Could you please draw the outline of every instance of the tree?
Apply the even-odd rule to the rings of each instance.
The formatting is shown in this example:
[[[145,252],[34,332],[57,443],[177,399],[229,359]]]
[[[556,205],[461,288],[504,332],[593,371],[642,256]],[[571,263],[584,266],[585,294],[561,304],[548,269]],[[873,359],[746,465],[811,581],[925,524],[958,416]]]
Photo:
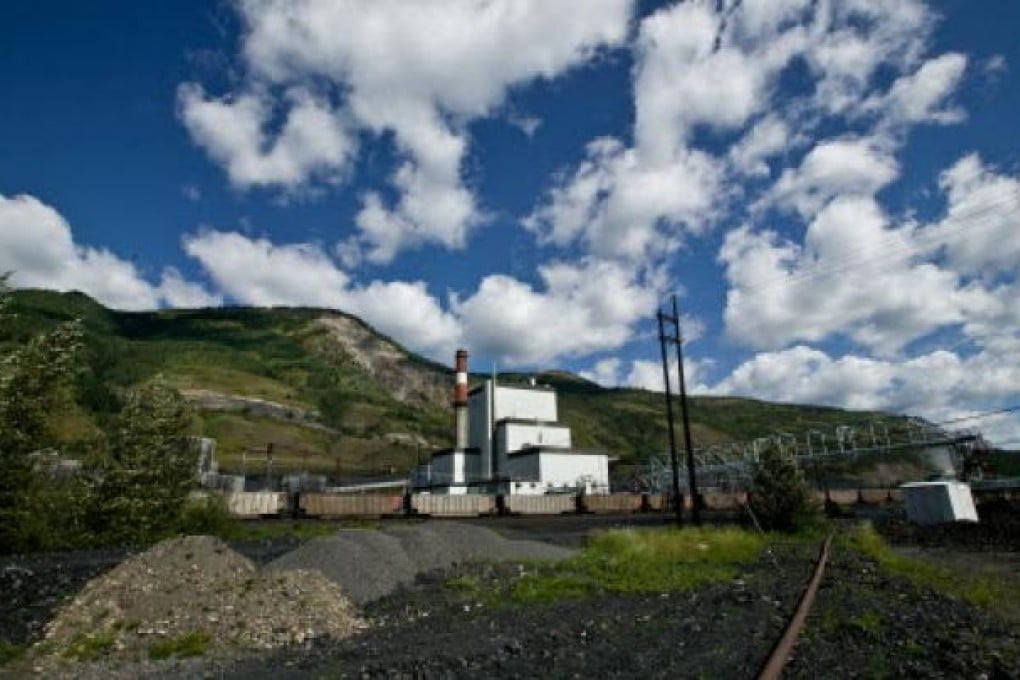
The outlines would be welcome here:
[[[0,552],[36,549],[48,543],[39,531],[47,531],[48,517],[39,516],[49,505],[38,502],[44,481],[36,472],[31,454],[53,444],[50,427],[53,417],[66,404],[83,334],[81,322],[75,320],[35,337],[22,346],[10,345],[0,348]],[[0,326],[10,323],[9,304],[10,299],[9,274],[0,276]]]
[[[755,472],[750,495],[751,508],[764,529],[791,532],[812,526],[821,516],[800,468],[793,459],[785,458],[777,448],[771,446],[762,453]]]
[[[188,435],[193,414],[188,402],[159,376],[154,380],[132,390],[126,396],[124,408],[115,420],[108,460],[98,471],[94,514],[94,530],[109,542],[145,543],[177,530],[190,489],[194,488],[199,449]]]

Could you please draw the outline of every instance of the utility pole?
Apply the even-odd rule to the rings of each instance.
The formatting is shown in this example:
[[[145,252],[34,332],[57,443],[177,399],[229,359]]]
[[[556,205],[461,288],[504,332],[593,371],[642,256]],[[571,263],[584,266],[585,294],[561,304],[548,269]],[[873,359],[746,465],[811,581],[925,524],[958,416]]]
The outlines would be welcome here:
[[[674,421],[666,345],[668,339],[665,334],[664,325],[665,315],[660,308],[657,313],[659,336],[663,367],[664,388],[667,410],[669,442],[672,471],[672,492],[677,526],[681,527],[683,523],[682,511],[683,510],[679,487],[679,470],[674,428]]]
[[[659,322],[664,372],[668,374],[668,368],[667,355],[665,347],[667,342],[675,344],[677,349],[678,365],[678,375],[685,446],[688,472],[688,487],[692,502],[692,517],[695,525],[700,526],[701,522],[696,479],[695,463],[691,438],[685,382],[682,347],[683,341],[680,326],[680,318],[676,294],[672,298],[672,316],[659,312]],[[673,336],[667,336],[663,331],[663,325],[665,321],[672,322],[674,330]],[[678,474],[674,463],[674,479]],[[667,399],[669,391],[667,379]],[[670,411],[670,420],[672,426],[672,416]]]

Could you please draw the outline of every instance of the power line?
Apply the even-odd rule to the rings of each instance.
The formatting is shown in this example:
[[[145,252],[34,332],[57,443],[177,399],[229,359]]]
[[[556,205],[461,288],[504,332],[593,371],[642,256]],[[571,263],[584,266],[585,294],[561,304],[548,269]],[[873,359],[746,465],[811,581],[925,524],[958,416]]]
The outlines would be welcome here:
[[[1020,405],[1017,405],[991,411],[979,412],[973,415],[960,417],[935,423],[932,424],[936,425],[943,425],[972,420],[982,419],[1006,413],[1020,411]]]
[[[848,251],[842,257],[830,259],[824,266],[806,268],[790,274],[771,278],[757,284],[750,291],[746,287],[739,290],[746,297],[752,297],[779,288],[850,270],[866,264],[876,264],[898,256],[914,256],[944,245],[948,245],[950,241],[977,228],[985,228],[999,224],[1001,215],[995,211],[1020,200],[1020,192],[1012,191],[1007,195],[985,203],[982,207],[970,212],[965,222],[960,216],[951,216],[941,223],[957,223],[951,227],[929,227],[912,235],[914,241],[905,243],[895,248],[888,248],[877,254],[869,254],[865,251],[880,248],[885,244],[901,240],[904,235],[903,231],[891,231],[881,239]],[[1017,211],[1011,211],[1004,216],[1017,216]],[[930,239],[931,243],[918,242]]]

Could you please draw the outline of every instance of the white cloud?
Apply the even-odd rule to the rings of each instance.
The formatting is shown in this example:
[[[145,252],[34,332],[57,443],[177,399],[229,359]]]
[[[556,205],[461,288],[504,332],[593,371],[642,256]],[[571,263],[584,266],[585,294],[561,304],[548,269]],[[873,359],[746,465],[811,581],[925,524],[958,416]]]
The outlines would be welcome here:
[[[356,315],[410,348],[434,358],[445,360],[457,344],[459,333],[458,322],[444,311],[422,282],[372,282],[365,286],[356,286],[321,248],[312,244],[277,245],[264,238],[252,239],[235,232],[206,231],[184,237],[183,245],[186,252],[197,260],[222,291],[240,303],[262,306],[289,306],[308,305],[339,309]]]
[[[571,171],[563,172],[524,224],[549,245],[582,244],[588,253],[640,262],[657,261],[691,233],[696,235],[728,213],[732,199],[746,199],[746,189],[726,180],[769,176],[767,159],[807,143],[827,118],[857,119],[867,98],[872,110],[905,123],[933,119],[948,122],[957,112],[939,107],[959,82],[963,60],[953,53],[920,65],[933,18],[921,2],[874,3],[856,0],[833,3],[804,0],[756,0],[732,4],[693,0],[658,9],[641,21],[635,42],[633,147],[614,137],[593,140],[583,161]],[[869,195],[898,177],[899,171],[893,155],[895,140],[876,131],[868,136],[844,134],[815,145],[798,169],[784,171],[770,198],[809,214],[817,211],[831,198],[847,192]],[[900,78],[887,96],[868,99],[881,66]],[[807,93],[780,88],[781,77],[796,63]]]
[[[583,370],[579,373],[582,377],[597,383],[603,386],[614,387],[618,384],[621,361],[615,357],[610,357],[599,360],[595,363],[590,370]]]
[[[636,360],[631,363],[630,371],[623,379],[623,384],[629,387],[639,388],[659,392],[665,392],[662,365],[661,361]],[[687,394],[708,394],[710,389],[705,383],[705,378],[708,370],[712,365],[711,360],[699,360],[684,356],[684,380]],[[671,393],[679,394],[678,362],[674,359],[669,361],[669,376]]]
[[[870,196],[896,178],[899,172],[895,159],[873,139],[863,138],[848,138],[823,141],[815,145],[806,155],[798,168],[785,170],[772,189],[770,199],[780,205],[794,208],[807,218],[819,211],[828,201],[837,196],[848,194]]]
[[[554,3],[518,0],[477,3],[442,0],[426,4],[387,0],[357,1],[308,0],[298,4],[281,0],[247,0],[238,5],[246,27],[243,51],[251,76],[250,88],[327,86],[337,92],[345,113],[358,128],[377,134],[392,132],[402,159],[391,181],[399,196],[392,206],[377,193],[365,194],[363,211],[356,220],[361,235],[345,243],[348,251],[363,247],[372,262],[389,262],[400,250],[431,242],[450,248],[462,247],[471,228],[483,220],[476,199],[464,183],[462,165],[468,143],[466,124],[473,119],[490,115],[499,107],[508,89],[541,78],[550,79],[590,59],[600,47],[618,45],[626,36],[632,0],[574,0]],[[261,133],[265,115],[256,96],[242,94],[225,103],[192,96],[195,86],[184,86],[184,120],[197,119],[205,125],[189,125],[197,141],[240,183],[290,183],[307,180],[317,168],[342,168],[340,150],[299,163],[272,162],[260,149],[268,143]],[[285,127],[275,144],[288,149]]]
[[[581,356],[620,347],[633,337],[633,325],[653,311],[658,295],[657,282],[612,262],[592,260],[578,265],[558,263],[544,265],[538,269],[544,288],[540,289],[507,276],[491,275],[484,278],[475,293],[454,306],[463,323],[464,341],[479,354],[500,357],[513,364],[542,364],[561,357]]]
[[[464,300],[454,299],[447,311],[422,282],[374,281],[366,285],[356,284],[321,247],[308,243],[277,245],[265,238],[253,239],[235,232],[207,231],[185,237],[184,250],[198,261],[219,289],[240,303],[256,305],[312,305],[339,309],[356,315],[414,350],[444,362],[458,344],[470,347],[474,355],[494,358],[513,365],[540,364],[599,351],[616,349],[632,338],[634,325],[649,314],[658,298],[657,279],[653,276],[641,276],[614,263],[592,261],[579,265],[552,263],[538,268],[544,286],[541,290],[506,275],[485,276],[476,291]]]
[[[941,108],[946,98],[956,90],[966,68],[967,60],[963,54],[949,53],[927,61],[914,73],[902,77],[896,81],[890,89],[885,100],[877,103],[878,108],[887,109],[887,114],[894,122],[903,123],[934,122],[944,124],[960,122],[964,116],[962,110],[951,108]]]
[[[790,143],[791,132],[787,123],[777,116],[769,115],[756,123],[746,135],[730,149],[729,155],[734,167],[742,174],[767,177],[771,170],[765,160],[787,149]]]
[[[154,285],[145,280],[133,263],[120,258],[109,250],[79,245],[74,242],[70,225],[56,210],[30,195],[19,195],[9,198],[0,195],[0,272],[13,271],[12,285],[19,287],[34,287],[61,290],[79,290],[114,308],[133,310],[154,309],[164,302],[173,305],[179,303],[215,304],[219,301],[196,284],[185,284],[175,270],[168,268],[163,274],[161,284]]]
[[[567,181],[551,190],[546,202],[524,220],[524,225],[546,243],[564,246],[579,240],[596,257],[626,259],[639,262],[651,251],[669,249],[675,246],[678,233],[684,229],[693,232],[700,231],[709,219],[722,177],[719,164],[702,152],[678,153],[666,163],[653,165],[642,164],[636,151],[622,146],[617,140],[605,138],[589,143],[587,158]]]
[[[198,308],[220,306],[223,301],[222,295],[208,292],[201,284],[185,280],[179,271],[171,266],[164,269],[159,287],[159,293],[166,305],[177,308]]]
[[[832,405],[846,408],[911,413],[937,422],[972,414],[960,405],[984,404],[991,410],[1002,404],[1004,399],[1014,398],[1020,374],[1020,368],[1006,357],[986,351],[964,358],[944,349],[903,361],[890,361],[851,355],[835,358],[817,349],[799,345],[782,351],[759,354],[737,367],[728,377],[712,388],[715,393],[751,396],[775,401]],[[1015,418],[1001,420],[989,434],[1001,439],[1020,435],[1020,421]],[[979,420],[972,423],[960,423],[957,427],[984,426]]]
[[[946,216],[934,229],[933,239],[944,244],[950,266],[963,273],[984,276],[998,272],[1020,272],[1020,177],[1010,177],[997,174],[983,164],[977,154],[969,154],[940,175],[940,187],[946,192],[949,203]]]
[[[250,92],[220,99],[208,98],[201,86],[187,83],[179,88],[178,96],[180,115],[189,132],[198,144],[206,149],[212,158],[225,168],[232,183],[239,188],[269,185],[279,185],[289,189],[300,187],[312,177],[335,178],[346,168],[355,150],[354,140],[346,129],[340,114],[332,110],[328,104],[299,89],[290,90],[286,98],[286,117],[281,129],[274,135],[266,132],[273,114],[273,104],[265,92]]]
[[[914,226],[893,228],[873,198],[837,198],[819,213],[808,228],[803,247],[781,239],[773,232],[752,232],[746,228],[729,233],[719,254],[731,286],[724,315],[728,335],[755,348],[777,348],[796,340],[821,341],[839,332],[861,344],[886,356],[899,350],[903,345],[942,326],[964,322],[970,310],[985,309],[992,301],[990,293],[977,284],[963,282],[957,273],[917,259],[930,251]]]

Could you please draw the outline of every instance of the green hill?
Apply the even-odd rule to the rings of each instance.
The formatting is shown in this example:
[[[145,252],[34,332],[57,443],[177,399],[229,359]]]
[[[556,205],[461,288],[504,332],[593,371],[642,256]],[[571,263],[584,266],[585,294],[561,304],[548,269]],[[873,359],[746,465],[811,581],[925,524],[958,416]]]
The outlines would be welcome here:
[[[111,311],[83,294],[25,290],[13,295],[14,324],[0,331],[0,343],[18,341],[63,321],[81,317],[87,332],[75,413],[59,414],[60,432],[67,440],[87,440],[100,434],[117,408],[124,388],[161,374],[197,405],[196,433],[216,438],[222,469],[255,472],[264,464],[266,445],[273,443],[275,469],[311,470],[343,475],[403,471],[430,450],[451,444],[452,418],[448,403],[452,374],[448,368],[412,354],[356,318],[338,311],[307,308],[226,308],[132,312]],[[635,463],[665,449],[667,439],[663,395],[636,389],[607,389],[569,373],[553,370],[533,377],[558,389],[562,421],[572,427],[576,447],[603,449],[625,463]],[[689,408],[695,446],[743,441],[774,434],[832,428],[840,424],[864,424],[878,418],[894,423],[900,420],[880,414],[734,398],[693,397]],[[523,381],[533,376],[500,374],[500,381]]]

